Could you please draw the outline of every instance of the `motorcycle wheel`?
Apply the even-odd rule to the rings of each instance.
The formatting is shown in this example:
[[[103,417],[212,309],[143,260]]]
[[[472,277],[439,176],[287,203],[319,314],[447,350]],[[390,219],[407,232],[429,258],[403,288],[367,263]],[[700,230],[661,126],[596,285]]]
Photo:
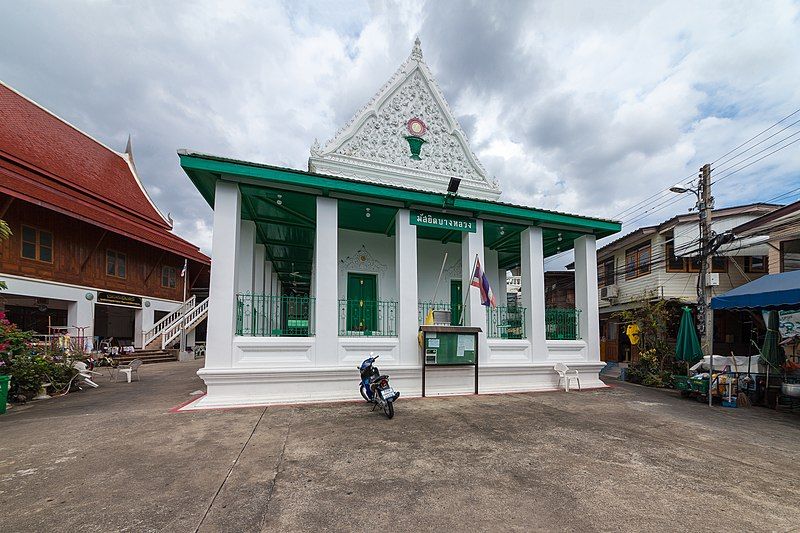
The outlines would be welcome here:
[[[384,406],[384,411],[388,419],[392,419],[394,415],[394,413],[393,402],[387,402]]]
[[[362,382],[362,384],[360,386],[359,390],[364,400],[368,402],[372,402],[371,401],[367,395],[365,387]]]

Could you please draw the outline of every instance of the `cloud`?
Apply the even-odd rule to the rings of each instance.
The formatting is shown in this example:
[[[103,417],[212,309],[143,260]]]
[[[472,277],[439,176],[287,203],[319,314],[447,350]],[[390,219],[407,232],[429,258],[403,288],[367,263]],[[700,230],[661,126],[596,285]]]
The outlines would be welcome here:
[[[800,106],[800,27],[797,2],[525,2],[254,2],[239,0],[232,2],[181,2],[87,3],[35,2],[0,4],[0,79],[120,151],[131,132],[138,170],[162,211],[173,213],[177,233],[210,250],[211,211],[178,166],[175,149],[183,148],[304,169],[313,139],[327,140],[374,94],[407,56],[414,36],[420,34],[426,58],[484,165],[500,179],[506,201],[611,218],[657,191],[695,175],[696,170]],[[719,206],[766,199],[799,185],[800,143],[721,181],[714,192]],[[692,205],[687,198],[666,209],[622,217],[632,226],[662,220]]]

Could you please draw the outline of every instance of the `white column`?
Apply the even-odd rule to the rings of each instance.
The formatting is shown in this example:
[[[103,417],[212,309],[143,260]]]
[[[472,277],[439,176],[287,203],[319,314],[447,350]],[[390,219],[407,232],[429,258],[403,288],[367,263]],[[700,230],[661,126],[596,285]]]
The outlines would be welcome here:
[[[267,295],[272,295],[273,291],[273,265],[271,261],[266,261],[264,264],[264,277],[263,275],[264,283],[264,293]]]
[[[254,288],[254,257],[256,242],[256,229],[254,221],[241,220],[240,225],[238,259],[237,263],[238,273],[238,292],[242,293],[247,292],[253,292]]]
[[[484,251],[486,263],[485,268],[487,276],[498,306],[504,306],[505,302],[499,298],[500,281],[498,263],[499,260],[497,251],[487,249]]]
[[[86,327],[84,334],[87,339],[91,340],[94,335],[94,301],[97,297],[97,293],[92,290],[93,300],[87,300],[84,296],[73,302],[68,302],[67,309],[68,316],[66,325],[70,327],[76,326],[81,327]],[[96,349],[95,345],[93,348]]]
[[[421,365],[418,338],[418,320],[417,239],[416,226],[409,223],[410,214],[408,209],[399,209],[396,215],[395,230],[396,287],[398,303],[397,311],[398,315],[397,324],[399,341],[400,363],[404,365]]]
[[[218,180],[216,184],[213,224],[212,247],[212,267],[211,271],[207,339],[206,368],[232,367],[232,346],[236,323],[236,294],[239,287],[237,261],[239,257],[241,195],[237,184]]]
[[[498,267],[498,284],[497,297],[498,305],[506,306],[508,305],[507,292],[507,281],[506,270]]]
[[[597,276],[596,239],[594,235],[585,235],[574,240],[575,272],[575,307],[580,310],[579,328],[581,337],[587,344],[587,361],[600,361],[599,336],[599,310]]]
[[[136,311],[135,316],[135,336],[134,345],[138,348],[144,348],[143,343],[143,333],[151,329],[154,324],[154,309],[150,306],[143,305],[141,309]]]
[[[314,278],[316,355],[316,366],[335,366],[338,361],[338,206],[336,198],[316,197],[316,211],[315,252],[316,264],[312,274]]]
[[[462,292],[466,299],[464,322],[465,326],[481,327],[481,332],[479,336],[479,361],[488,361],[488,349],[486,333],[487,328],[486,309],[481,303],[479,289],[470,286],[474,270],[475,258],[477,254],[483,269],[486,265],[484,254],[483,231],[483,220],[476,220],[476,233],[466,232],[462,234]]]
[[[264,278],[266,254],[266,250],[264,244],[256,244],[254,248],[254,257],[253,261],[254,265],[253,280],[253,292],[256,294],[260,294],[264,293]]]
[[[538,227],[530,227],[521,232],[521,278],[522,306],[526,309],[525,320],[525,326],[526,334],[531,343],[533,360],[546,360],[548,356],[545,327],[544,263],[543,240],[542,228]]]

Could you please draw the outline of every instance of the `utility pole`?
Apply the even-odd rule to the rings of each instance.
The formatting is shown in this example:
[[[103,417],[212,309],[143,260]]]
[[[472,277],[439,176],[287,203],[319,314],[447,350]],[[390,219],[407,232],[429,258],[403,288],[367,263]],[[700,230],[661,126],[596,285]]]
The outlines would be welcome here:
[[[698,323],[701,335],[701,348],[703,353],[710,355],[709,384],[708,397],[709,405],[712,405],[713,349],[713,312],[710,308],[711,296],[711,290],[708,284],[708,274],[713,271],[713,252],[712,245],[714,236],[711,228],[713,204],[714,200],[711,194],[711,164],[706,164],[700,169],[699,198],[698,208],[699,214],[701,261],[698,288]]]

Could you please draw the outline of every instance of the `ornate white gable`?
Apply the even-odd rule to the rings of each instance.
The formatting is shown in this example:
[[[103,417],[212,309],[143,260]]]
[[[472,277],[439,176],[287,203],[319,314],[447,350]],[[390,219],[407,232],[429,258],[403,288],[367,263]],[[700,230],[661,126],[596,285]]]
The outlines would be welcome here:
[[[371,100],[329,141],[322,148],[315,141],[309,160],[309,171],[438,192],[445,192],[451,176],[462,179],[458,195],[495,200],[501,193],[497,180],[490,177],[470,149],[465,135],[445,100],[428,67],[423,60],[419,39],[416,39],[411,55]]]

